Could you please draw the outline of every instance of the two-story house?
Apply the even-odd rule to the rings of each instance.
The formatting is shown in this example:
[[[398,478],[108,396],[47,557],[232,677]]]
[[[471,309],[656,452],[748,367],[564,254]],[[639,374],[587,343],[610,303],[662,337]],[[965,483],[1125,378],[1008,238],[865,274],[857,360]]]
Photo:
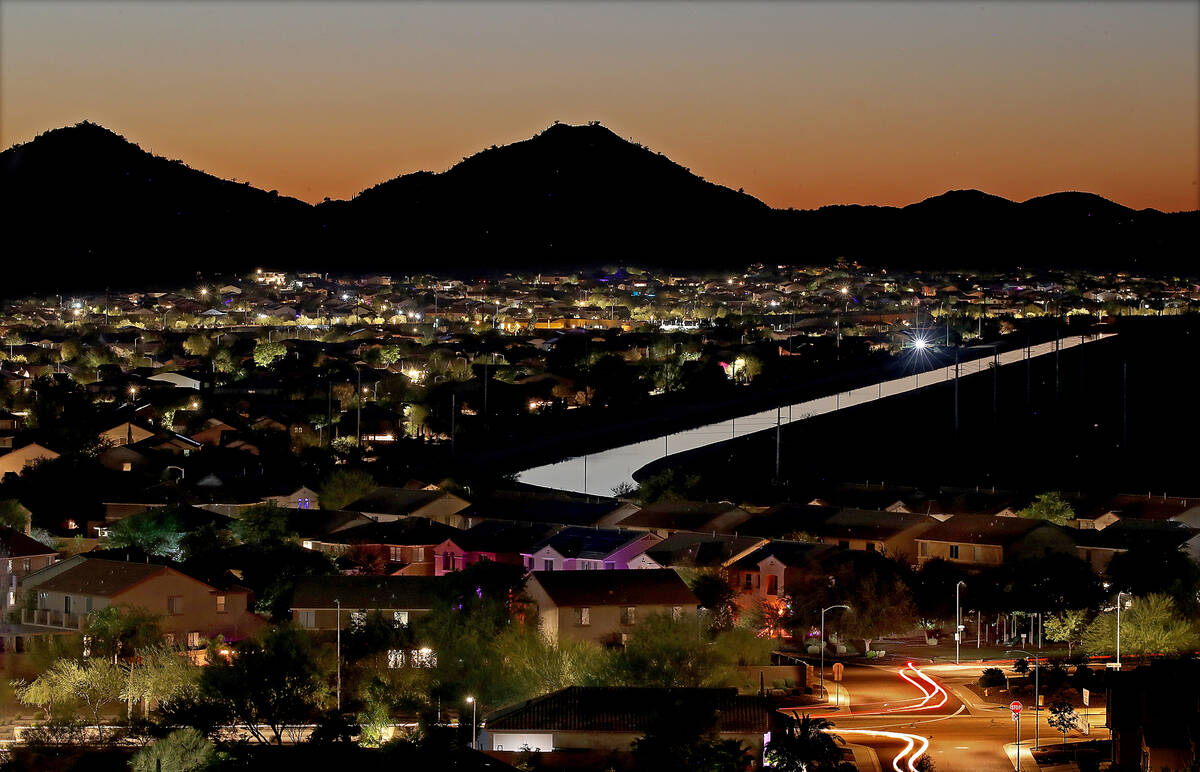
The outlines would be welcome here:
[[[512,565],[525,565],[523,553],[528,552],[533,545],[542,541],[557,526],[541,523],[517,523],[501,520],[487,520],[450,537],[434,548],[435,575],[439,576],[456,571],[483,560]]]
[[[371,612],[378,612],[398,625],[408,625],[415,617],[429,612],[445,591],[447,580],[430,576],[339,576],[303,578],[296,583],[291,600],[293,619],[299,626],[312,631],[331,631],[356,627],[363,624]]]
[[[90,613],[111,606],[125,606],[145,609],[159,615],[159,622],[168,644],[194,649],[203,647],[207,640],[220,636],[234,642],[253,633],[267,623],[250,610],[250,590],[234,585],[218,588],[165,565],[90,558],[85,553],[60,562],[26,576],[21,583],[22,592],[35,592],[36,604],[34,611],[23,610],[21,621],[26,624],[69,629],[83,629]]]
[[[54,563],[58,557],[57,551],[10,527],[0,525],[0,613],[5,615],[19,603],[19,584],[22,578]]]
[[[1037,519],[983,515],[956,515],[926,530],[916,538],[918,565],[936,557],[972,568],[997,565],[1016,558],[1052,552],[1076,554],[1076,545],[1068,529]]]
[[[305,548],[321,550],[337,557],[351,560],[369,573],[383,573],[414,576],[435,576],[435,549],[442,543],[463,533],[460,529],[421,517],[407,517],[383,522],[372,522],[343,529],[317,539],[303,539],[302,544]]]
[[[536,544],[522,555],[527,570],[535,571],[609,570],[628,568],[630,561],[651,546],[663,540],[661,536],[645,531],[578,527],[568,527],[558,531]]]
[[[677,617],[685,613],[695,614],[700,604],[696,597],[675,571],[669,569],[627,570],[601,571],[533,571],[526,586],[526,593],[537,607],[542,631],[552,642],[563,640],[592,641],[609,645],[622,645],[649,615],[668,614]]]

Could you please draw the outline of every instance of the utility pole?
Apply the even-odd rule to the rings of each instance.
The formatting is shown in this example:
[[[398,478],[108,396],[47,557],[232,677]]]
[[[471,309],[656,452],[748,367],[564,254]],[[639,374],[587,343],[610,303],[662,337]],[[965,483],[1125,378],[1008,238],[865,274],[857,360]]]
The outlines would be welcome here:
[[[959,430],[959,384],[960,370],[959,351],[956,347],[955,354],[954,396],[954,428],[956,435]]]
[[[456,416],[457,412],[456,405],[456,395],[452,393],[451,396],[451,433],[452,455],[456,455]]]
[[[1127,362],[1122,362],[1122,444],[1123,450],[1127,445],[1128,441],[1127,436]]]
[[[336,625],[337,645],[336,657],[337,661],[337,708],[340,713],[341,701],[341,666],[340,645],[342,620],[340,599],[335,599],[335,604],[337,608],[337,621]]]
[[[361,448],[361,408],[363,396],[361,382],[361,369],[356,366],[357,380],[358,387],[357,392],[356,437],[356,445]]]
[[[775,458],[775,476],[776,482],[778,485],[780,481],[781,465],[781,408],[777,407],[776,441]]]

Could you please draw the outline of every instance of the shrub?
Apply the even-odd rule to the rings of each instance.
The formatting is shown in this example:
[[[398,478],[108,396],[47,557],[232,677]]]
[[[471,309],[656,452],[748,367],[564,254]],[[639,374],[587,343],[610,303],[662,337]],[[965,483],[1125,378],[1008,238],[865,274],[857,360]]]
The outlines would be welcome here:
[[[207,768],[215,759],[215,747],[212,742],[196,729],[188,727],[171,732],[167,737],[142,748],[134,754],[130,761],[130,766],[133,772],[155,772],[159,768],[173,772],[192,772]],[[156,763],[161,761],[161,767]]]
[[[1000,687],[1006,685],[1006,679],[1001,669],[992,667],[994,668],[985,668],[982,672],[977,682],[981,688],[985,688]]]

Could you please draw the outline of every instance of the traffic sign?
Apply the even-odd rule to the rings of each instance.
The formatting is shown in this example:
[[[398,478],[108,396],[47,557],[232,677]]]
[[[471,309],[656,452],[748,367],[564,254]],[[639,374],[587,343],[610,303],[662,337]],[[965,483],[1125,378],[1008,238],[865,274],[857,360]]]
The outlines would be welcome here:
[[[844,669],[844,664],[839,662],[832,665],[833,679],[836,683],[842,680]]]
[[[1014,700],[1010,704],[1010,710],[1015,714],[1019,714],[1023,707],[1022,702]]]

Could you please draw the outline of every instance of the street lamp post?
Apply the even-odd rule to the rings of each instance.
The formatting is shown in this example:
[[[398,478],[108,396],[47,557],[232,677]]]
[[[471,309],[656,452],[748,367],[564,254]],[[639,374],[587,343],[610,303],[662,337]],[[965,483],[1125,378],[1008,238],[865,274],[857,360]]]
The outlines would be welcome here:
[[[1034,751],[1039,747],[1040,737],[1040,729],[1038,712],[1039,708],[1039,673],[1038,658],[1026,651],[1022,650],[1008,650],[1005,654],[1023,654],[1027,657],[1033,657],[1034,661],[1035,685],[1035,693],[1033,709],[1033,715],[1035,730],[1035,734]]]
[[[824,662],[825,640],[825,626],[824,622],[826,612],[835,609],[844,609],[848,610],[850,607],[844,604],[836,604],[821,610],[821,638],[819,647],[820,651],[820,684],[823,695],[825,694],[824,685]]]
[[[336,645],[337,673],[337,708],[340,713],[341,677],[341,659],[340,655],[341,623],[341,612],[340,599],[335,599],[335,603],[337,611],[336,631],[337,641]]]
[[[467,696],[467,702],[471,704],[472,708],[472,749],[476,749],[477,739],[476,730],[477,732],[476,713],[476,702],[474,696]]]
[[[1121,660],[1120,652],[1121,598],[1122,594],[1130,594],[1120,590],[1117,595],[1117,607],[1116,611],[1117,615],[1116,640],[1116,659],[1117,669],[1120,670]]]
[[[956,584],[955,590],[956,596],[956,626],[955,631],[956,653],[956,665],[960,664],[959,658],[960,656],[960,646],[961,632],[963,627],[961,623],[961,610],[959,593],[961,586],[965,586],[965,581],[959,580]]]

